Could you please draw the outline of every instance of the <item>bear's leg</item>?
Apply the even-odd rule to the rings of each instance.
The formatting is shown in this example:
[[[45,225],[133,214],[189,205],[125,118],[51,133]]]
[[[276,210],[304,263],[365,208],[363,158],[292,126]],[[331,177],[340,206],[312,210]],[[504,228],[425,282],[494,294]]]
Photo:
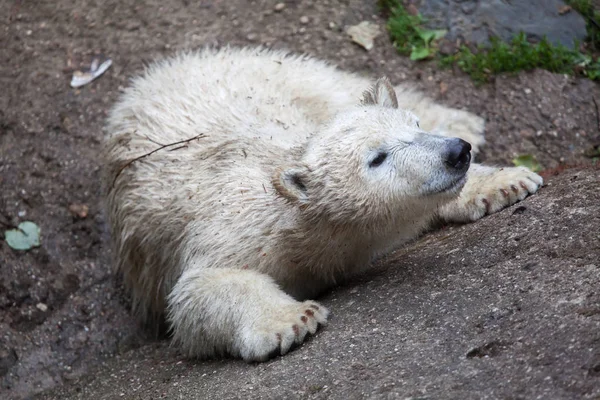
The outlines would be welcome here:
[[[477,153],[485,141],[484,134],[484,130],[485,124],[484,119],[470,112],[450,108],[436,103],[432,100],[426,97],[421,93],[401,85],[395,88],[399,104],[399,108],[412,111],[420,120],[420,128],[431,133],[451,137],[457,137],[463,139],[471,144],[473,153]]]
[[[254,271],[222,268],[192,269],[184,272],[168,297],[168,319],[171,325],[174,343],[191,357],[210,357],[214,355],[227,354],[242,358],[247,361],[263,361],[278,354],[285,354],[293,345],[302,343],[308,333],[315,333],[319,324],[323,325],[327,323],[328,309],[312,301],[298,302],[278,288],[269,276]]]
[[[478,164],[472,164],[468,172],[467,181],[458,198],[440,207],[437,214],[445,222],[468,222],[477,220],[488,214],[496,212],[515,203],[536,192],[543,185],[543,179],[535,173],[524,167],[513,167],[499,168],[483,166]]]

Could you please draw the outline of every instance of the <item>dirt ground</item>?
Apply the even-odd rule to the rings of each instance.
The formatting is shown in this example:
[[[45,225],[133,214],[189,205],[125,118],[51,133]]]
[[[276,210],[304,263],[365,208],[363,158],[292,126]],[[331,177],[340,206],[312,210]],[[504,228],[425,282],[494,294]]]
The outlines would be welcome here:
[[[427,236],[377,263],[374,273],[337,289],[319,300],[333,312],[330,324],[296,351],[262,364],[249,365],[239,360],[187,361],[164,343],[146,346],[106,360],[102,366],[82,379],[40,396],[40,400],[127,399],[353,399],[517,400],[540,399],[563,400],[600,399],[600,266],[598,262],[600,214],[600,168],[582,170],[572,169],[551,178],[539,193],[523,202],[473,224],[446,228]]]
[[[376,39],[375,48],[368,52],[351,42],[342,29],[364,20],[385,24],[372,1],[345,0],[287,1],[283,11],[275,11],[275,1],[216,0],[212,1],[55,0],[25,1],[0,0],[0,188],[0,222],[15,225],[24,220],[35,221],[42,229],[42,246],[29,252],[16,252],[0,240],[0,398],[26,398],[58,385],[71,384],[106,360],[152,342],[128,315],[126,299],[110,269],[110,251],[99,195],[99,157],[103,122],[120,89],[152,59],[207,45],[265,45],[308,53],[330,61],[344,69],[371,76],[388,75],[394,83],[409,81],[443,103],[475,112],[487,119],[487,145],[478,160],[505,165],[518,154],[534,154],[545,168],[556,168],[560,163],[583,164],[591,162],[583,153],[600,142],[597,109],[592,98],[600,99],[600,88],[590,81],[540,71],[500,77],[491,83],[477,88],[462,73],[440,69],[433,63],[415,64],[397,55],[385,33]],[[98,53],[113,59],[113,67],[95,82],[78,90],[68,85],[74,70],[89,64]],[[70,205],[88,205],[88,215],[82,218],[68,211]],[[577,246],[569,257],[586,260],[591,249]],[[577,390],[589,390],[580,384]]]

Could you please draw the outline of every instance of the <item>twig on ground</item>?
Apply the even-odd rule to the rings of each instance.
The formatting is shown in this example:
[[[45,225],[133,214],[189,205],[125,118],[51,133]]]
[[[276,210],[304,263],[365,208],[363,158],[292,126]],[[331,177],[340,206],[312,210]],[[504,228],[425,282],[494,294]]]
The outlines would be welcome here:
[[[189,147],[187,146],[189,145],[185,144],[183,145],[182,145],[178,147],[171,149],[167,150],[170,152],[178,150],[182,148]]]
[[[599,29],[600,29],[600,25],[593,17],[589,16],[586,17],[592,22],[593,26],[594,25]]]
[[[146,139],[150,141],[155,144],[156,144],[160,146],[168,146],[164,144],[156,141],[150,138],[149,136],[145,135]]]
[[[179,145],[186,144],[198,139],[205,137],[203,133],[198,135],[191,138],[172,143],[161,145],[157,148],[147,153],[141,155],[130,160],[123,165],[117,172],[115,176],[112,185],[113,189],[116,181],[124,169],[125,169],[135,162],[140,160],[153,154],[165,148]],[[177,148],[178,149],[186,146],[182,146]]]
[[[595,105],[596,115],[597,128],[600,132],[600,113],[598,105],[595,98],[596,97],[592,97],[594,105]]]

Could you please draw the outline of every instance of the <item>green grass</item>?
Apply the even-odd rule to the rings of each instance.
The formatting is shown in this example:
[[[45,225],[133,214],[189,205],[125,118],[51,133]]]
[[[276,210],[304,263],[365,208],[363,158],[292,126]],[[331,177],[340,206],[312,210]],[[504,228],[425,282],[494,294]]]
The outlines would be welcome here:
[[[593,80],[600,80],[600,59],[592,57],[591,52],[583,53],[577,50],[572,50],[560,45],[553,45],[545,39],[535,45],[528,41],[524,32],[518,35],[508,44],[496,38],[491,38],[491,47],[472,49],[463,44],[455,55],[442,57],[437,54],[437,43],[444,35],[445,31],[427,30],[422,27],[424,20],[421,15],[410,15],[397,0],[380,0],[379,4],[382,10],[389,15],[387,27],[395,46],[401,54],[408,55],[414,60],[418,60],[436,57],[442,66],[450,66],[455,65],[480,83],[489,80],[493,75],[542,68],[556,73],[581,74]],[[589,20],[587,45],[591,48],[600,45],[597,41],[600,37],[600,30],[594,31],[590,24],[594,26],[597,13],[588,0],[572,0],[569,5],[583,14]]]
[[[591,1],[592,0],[566,0],[565,2],[585,18],[588,36],[586,42],[590,46],[590,50],[595,52],[600,51],[600,11],[595,9]]]
[[[412,60],[420,60],[432,57],[436,53],[435,42],[446,34],[446,30],[430,30],[422,28],[424,20],[420,14],[416,15],[410,15],[401,5],[400,7],[396,0],[380,0],[379,4],[382,9],[389,11],[390,15],[387,26],[395,46],[400,53],[404,55],[409,55]]]
[[[475,53],[468,47],[463,45],[457,53],[443,62],[447,64],[454,64],[473,78],[476,82],[484,82],[494,75],[507,72],[512,73],[540,68],[559,73],[573,74],[578,70],[591,79],[598,79],[600,70],[597,61],[593,62],[591,57],[577,51],[571,50],[563,46],[552,45],[545,38],[537,44],[529,43],[524,33],[519,33],[510,43],[506,43],[496,38],[491,38],[491,45],[488,49],[480,47]]]

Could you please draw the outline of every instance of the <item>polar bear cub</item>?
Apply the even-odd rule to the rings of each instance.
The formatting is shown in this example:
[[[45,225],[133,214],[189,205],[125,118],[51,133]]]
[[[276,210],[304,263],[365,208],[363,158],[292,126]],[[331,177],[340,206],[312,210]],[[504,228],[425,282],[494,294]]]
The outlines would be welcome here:
[[[250,361],[261,361],[290,350],[328,321],[328,309],[310,299],[346,277],[367,269],[372,260],[420,234],[435,220],[454,222],[473,221],[512,204],[539,190],[543,179],[525,168],[493,168],[470,163],[471,155],[483,142],[484,120],[470,113],[443,107],[404,87],[393,88],[385,77],[374,82],[308,57],[261,49],[221,49],[186,54],[154,64],[126,90],[110,114],[107,126],[104,178],[107,213],[112,232],[117,268],[131,292],[135,313],[149,323],[165,315],[175,343],[190,357],[208,357],[227,354]]]

